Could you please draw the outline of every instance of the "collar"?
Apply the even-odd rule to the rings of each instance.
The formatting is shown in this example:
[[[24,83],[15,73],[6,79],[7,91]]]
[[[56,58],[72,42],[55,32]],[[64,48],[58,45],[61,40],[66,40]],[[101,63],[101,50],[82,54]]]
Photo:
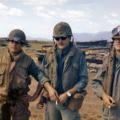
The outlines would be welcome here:
[[[70,43],[66,48],[62,49],[60,49],[56,47],[56,50],[55,50],[58,56],[62,56],[60,55],[65,56],[71,51],[71,49],[73,46],[74,45]]]
[[[20,51],[16,54],[14,54],[10,53],[9,49],[8,48],[8,52],[10,56],[12,62],[13,61],[17,61],[23,57],[25,53],[24,52],[23,50]]]

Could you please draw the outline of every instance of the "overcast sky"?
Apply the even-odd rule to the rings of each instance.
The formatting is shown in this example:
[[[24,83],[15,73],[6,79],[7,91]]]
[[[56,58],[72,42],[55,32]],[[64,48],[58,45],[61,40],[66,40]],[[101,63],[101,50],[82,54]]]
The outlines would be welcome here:
[[[19,28],[25,31],[28,37],[29,36],[37,38],[39,37],[46,38],[51,38],[52,36],[52,30],[54,26],[57,22],[64,21],[68,22],[71,26],[74,33],[90,33],[102,31],[109,31],[114,27],[120,24],[120,0],[0,0],[0,36],[7,36],[10,31],[15,28]]]

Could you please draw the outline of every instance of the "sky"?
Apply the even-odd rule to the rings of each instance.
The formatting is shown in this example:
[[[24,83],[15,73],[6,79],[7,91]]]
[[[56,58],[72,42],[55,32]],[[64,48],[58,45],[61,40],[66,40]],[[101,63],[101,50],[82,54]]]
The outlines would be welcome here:
[[[15,28],[21,29],[26,33],[27,37],[38,38],[48,38],[48,39],[52,38],[52,31],[55,24],[59,22],[64,21],[69,23],[72,29],[73,33],[94,33],[106,31],[110,31],[116,26],[120,24],[120,0],[0,0],[0,37],[6,37],[12,29],[17,29]]]

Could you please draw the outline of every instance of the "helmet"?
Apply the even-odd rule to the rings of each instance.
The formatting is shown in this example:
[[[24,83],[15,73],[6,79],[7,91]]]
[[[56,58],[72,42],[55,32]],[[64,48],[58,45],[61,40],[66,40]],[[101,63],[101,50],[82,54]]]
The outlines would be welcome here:
[[[120,26],[115,27],[112,31],[112,37],[113,41],[115,39],[120,39]]]
[[[63,36],[67,37],[65,36],[73,36],[71,28],[69,24],[65,22],[59,22],[61,23],[57,23],[54,28],[53,31],[53,37],[58,37]]]
[[[10,40],[18,41],[23,44],[27,44],[25,33],[21,30],[19,29],[15,29],[11,31],[8,37],[9,41]]]

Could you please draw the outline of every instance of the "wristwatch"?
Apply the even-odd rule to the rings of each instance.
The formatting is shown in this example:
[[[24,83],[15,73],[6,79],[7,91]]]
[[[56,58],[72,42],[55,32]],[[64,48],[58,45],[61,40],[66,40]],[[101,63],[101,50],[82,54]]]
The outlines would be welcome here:
[[[67,91],[66,93],[68,97],[71,97],[73,95],[69,92],[71,91]]]

